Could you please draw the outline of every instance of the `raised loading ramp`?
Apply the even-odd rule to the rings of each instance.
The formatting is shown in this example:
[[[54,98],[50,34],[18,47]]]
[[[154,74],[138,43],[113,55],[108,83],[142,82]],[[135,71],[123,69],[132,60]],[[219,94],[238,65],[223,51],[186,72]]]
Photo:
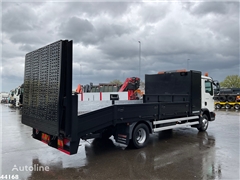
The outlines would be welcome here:
[[[22,119],[22,123],[49,134],[57,136],[61,130],[66,131],[70,129],[69,125],[65,121],[64,115],[71,118],[71,107],[72,67],[72,41],[63,41],[61,40],[26,54],[25,59],[24,91],[23,104]],[[70,105],[64,107],[64,103]],[[63,100],[66,99],[66,102]]]

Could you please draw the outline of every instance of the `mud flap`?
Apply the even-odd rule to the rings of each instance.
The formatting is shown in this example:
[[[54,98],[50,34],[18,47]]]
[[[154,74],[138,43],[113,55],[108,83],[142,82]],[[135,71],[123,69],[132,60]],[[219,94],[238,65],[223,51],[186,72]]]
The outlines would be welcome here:
[[[115,134],[114,137],[116,141],[117,142],[121,144],[128,145],[129,143],[129,136],[130,132],[129,134],[130,129],[129,125],[125,124],[120,124],[116,126]]]

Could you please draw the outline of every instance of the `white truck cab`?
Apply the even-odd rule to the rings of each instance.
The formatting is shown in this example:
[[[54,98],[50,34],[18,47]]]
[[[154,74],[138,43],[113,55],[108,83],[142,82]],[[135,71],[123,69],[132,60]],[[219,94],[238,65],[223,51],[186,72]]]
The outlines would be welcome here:
[[[213,86],[213,82],[211,78],[206,76],[202,76],[201,82],[202,100],[202,108],[207,108],[210,112],[213,111],[214,111],[214,98],[213,100],[214,95]]]
[[[216,86],[216,89],[219,89],[220,87],[218,82],[213,80],[212,78],[207,76],[208,75],[202,75],[201,78],[201,92],[202,96],[201,103],[202,104],[201,107],[203,111],[205,109],[209,111],[210,115],[210,119],[213,120],[215,119],[215,115],[214,110],[215,110],[214,103],[214,87],[212,86]]]
[[[19,102],[21,90],[20,86],[16,88],[14,92],[14,96],[15,104],[14,103],[15,107],[19,107]]]

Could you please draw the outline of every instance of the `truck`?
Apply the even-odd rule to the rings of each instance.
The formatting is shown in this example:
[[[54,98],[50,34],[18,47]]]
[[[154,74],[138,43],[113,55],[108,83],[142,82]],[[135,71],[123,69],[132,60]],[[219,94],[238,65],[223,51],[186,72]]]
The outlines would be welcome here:
[[[190,126],[196,128],[200,131],[206,131],[210,122],[215,120],[216,115],[214,112],[214,102],[213,98],[214,94],[213,86],[219,86],[212,78],[206,76],[202,76],[200,71],[191,70],[184,72],[167,72],[160,74],[145,74],[145,93],[142,100],[132,105],[130,100],[129,104],[113,103],[119,100],[117,94],[110,94],[110,99],[114,102],[109,106],[81,114],[78,113],[78,97],[76,93],[72,93],[72,46],[73,42],[68,40],[60,40],[53,43],[26,54],[25,59],[24,82],[24,91],[22,115],[22,123],[28,126],[32,127],[32,137],[40,141],[69,155],[77,154],[80,141],[95,138],[108,138],[112,135],[116,142],[126,147],[131,146],[135,148],[141,148],[146,146],[148,142],[150,134],[170,129],[186,126]]]
[[[217,101],[222,102],[234,102],[238,100],[240,101],[240,98],[237,96],[240,96],[240,88],[220,88],[220,89],[215,91],[214,95],[214,99]]]
[[[12,91],[11,89],[8,95],[8,102],[6,103],[13,104],[14,104],[14,96],[15,90],[13,89]]]
[[[9,103],[13,105],[12,106],[16,107],[20,107],[22,106],[23,98],[24,84],[20,85],[22,86],[19,86],[16,88],[10,91],[9,96]]]
[[[14,94],[14,106],[17,107],[21,107],[22,105],[22,100],[23,102],[22,97],[23,99],[24,84],[22,84],[22,85],[16,88],[15,87]]]
[[[5,92],[1,92],[0,95],[0,99],[1,103],[8,103],[8,97],[9,93]]]
[[[217,109],[226,108],[224,109],[229,109],[233,108],[237,110],[239,110],[240,108],[240,88],[220,88],[219,91],[215,91],[214,97],[215,101],[215,108]]]

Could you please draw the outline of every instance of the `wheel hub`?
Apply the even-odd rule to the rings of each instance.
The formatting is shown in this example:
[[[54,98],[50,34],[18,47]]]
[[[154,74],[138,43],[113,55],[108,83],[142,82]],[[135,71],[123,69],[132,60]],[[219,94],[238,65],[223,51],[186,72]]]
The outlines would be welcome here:
[[[140,144],[144,143],[146,139],[146,131],[142,128],[140,128],[137,133],[137,142]]]
[[[202,120],[203,128],[206,129],[208,124],[208,123],[209,122],[205,119]]]

